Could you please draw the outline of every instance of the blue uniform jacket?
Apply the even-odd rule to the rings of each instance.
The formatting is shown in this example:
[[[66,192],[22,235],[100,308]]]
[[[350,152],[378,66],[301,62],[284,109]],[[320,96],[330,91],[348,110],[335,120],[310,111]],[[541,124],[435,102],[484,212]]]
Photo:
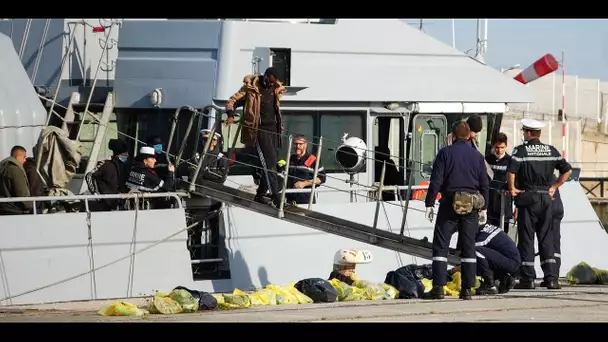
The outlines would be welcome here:
[[[475,244],[476,248],[481,247],[486,247],[498,252],[509,259],[516,261],[517,264],[521,263],[520,255],[516,245],[512,239],[497,226],[487,224],[481,229],[480,229],[476,236],[476,242]]]
[[[425,207],[433,207],[437,193],[441,193],[443,200],[451,199],[453,194],[459,191],[473,193],[480,192],[484,199],[485,203],[482,209],[486,209],[489,201],[489,182],[484,157],[468,143],[464,140],[458,140],[451,145],[442,148],[438,153],[433,165],[432,173],[428,190],[425,201]]]

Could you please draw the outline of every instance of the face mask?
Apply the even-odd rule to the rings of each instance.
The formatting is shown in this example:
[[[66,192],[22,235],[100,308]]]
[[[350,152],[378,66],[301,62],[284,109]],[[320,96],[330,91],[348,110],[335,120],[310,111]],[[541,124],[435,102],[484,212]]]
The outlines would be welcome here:
[[[162,146],[163,148],[162,144],[157,144],[153,146],[156,154],[161,154],[162,152]]]
[[[121,162],[125,163],[128,159],[128,156],[118,156],[118,158]]]
[[[499,159],[502,159],[500,158],[504,157],[505,153],[498,155],[500,154],[498,154],[494,151],[491,152]]]

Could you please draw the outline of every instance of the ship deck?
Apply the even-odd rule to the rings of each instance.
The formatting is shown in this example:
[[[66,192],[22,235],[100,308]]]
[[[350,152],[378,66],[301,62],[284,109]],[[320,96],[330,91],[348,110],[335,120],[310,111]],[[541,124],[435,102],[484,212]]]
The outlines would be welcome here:
[[[608,286],[567,286],[560,290],[554,291],[539,288],[530,291],[514,290],[507,294],[489,297],[476,297],[471,301],[462,301],[454,297],[448,297],[444,300],[438,301],[408,300],[347,302],[324,304],[291,305],[259,307],[226,311],[218,310],[189,314],[167,315],[150,315],[145,318],[131,317],[102,317],[97,314],[99,307],[115,302],[111,300],[63,303],[23,306],[0,306],[0,322],[170,322],[364,322],[494,322],[524,322],[569,321],[587,322],[594,321],[608,321]],[[129,299],[132,304],[142,304],[144,299]]]

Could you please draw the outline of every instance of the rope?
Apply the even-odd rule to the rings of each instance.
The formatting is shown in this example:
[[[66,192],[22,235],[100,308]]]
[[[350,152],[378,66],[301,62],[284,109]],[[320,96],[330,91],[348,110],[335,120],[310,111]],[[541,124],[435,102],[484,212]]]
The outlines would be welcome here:
[[[25,26],[21,44],[20,46],[19,55],[20,60],[22,60],[23,56],[27,42],[29,34],[29,33],[33,19],[28,19]]]
[[[7,273],[4,261],[2,254],[2,252],[0,249],[0,267],[2,270],[1,277],[2,275],[2,281],[4,293],[5,293],[10,297],[10,292]],[[8,298],[9,305],[12,305],[12,301],[11,298]],[[1,303],[4,300],[0,300]]]
[[[70,281],[87,275],[92,272],[95,272],[113,265],[125,260],[152,248],[163,243],[187,230],[191,229],[193,227],[199,223],[194,223],[158,241],[137,251],[135,251],[125,256],[111,262],[98,267],[92,270],[87,271],[52,283],[19,293],[15,295],[10,295],[3,298],[0,298],[0,302],[20,297],[32,293],[46,289],[69,282]]]

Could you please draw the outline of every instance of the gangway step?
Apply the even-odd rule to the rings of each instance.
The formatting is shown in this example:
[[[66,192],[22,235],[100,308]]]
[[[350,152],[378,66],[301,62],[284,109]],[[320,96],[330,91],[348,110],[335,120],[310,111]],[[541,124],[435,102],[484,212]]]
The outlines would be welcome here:
[[[325,214],[297,207],[284,210],[283,220],[318,230],[387,249],[430,260],[432,259],[432,246],[430,242],[416,239],[402,235],[371,227]],[[201,196],[206,196],[215,200],[236,206],[279,219],[278,210],[268,205],[253,201],[253,195],[237,189],[209,181],[204,181],[197,185],[197,191],[192,193]],[[447,262],[452,265],[460,264],[460,258],[455,255],[456,251],[450,248]]]

